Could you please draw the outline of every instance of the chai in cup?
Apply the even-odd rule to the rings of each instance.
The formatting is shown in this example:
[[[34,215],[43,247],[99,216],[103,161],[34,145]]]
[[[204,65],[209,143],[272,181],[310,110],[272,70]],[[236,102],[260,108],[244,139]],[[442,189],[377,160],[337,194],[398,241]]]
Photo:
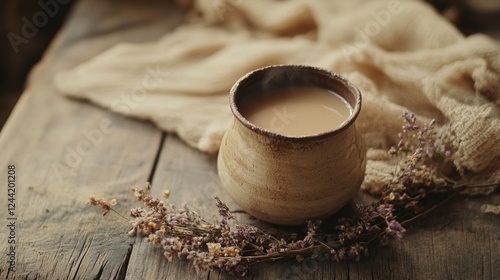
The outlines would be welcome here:
[[[329,131],[339,127],[348,119],[352,112],[352,108],[348,102],[339,95],[329,90],[317,87],[307,86],[299,86],[267,91],[257,92],[247,98],[240,107],[241,114],[250,122],[257,126],[270,131],[287,136],[297,137],[317,134]]]
[[[218,172],[222,185],[231,197],[244,211],[264,221],[284,225],[296,225],[303,224],[309,219],[322,219],[336,212],[352,199],[357,192],[363,180],[366,162],[366,153],[363,140],[356,128],[356,119],[361,109],[361,92],[345,78],[335,73],[320,68],[302,65],[277,65],[258,69],[249,73],[236,82],[230,93],[230,107],[234,116],[233,122],[223,137],[217,160]]]

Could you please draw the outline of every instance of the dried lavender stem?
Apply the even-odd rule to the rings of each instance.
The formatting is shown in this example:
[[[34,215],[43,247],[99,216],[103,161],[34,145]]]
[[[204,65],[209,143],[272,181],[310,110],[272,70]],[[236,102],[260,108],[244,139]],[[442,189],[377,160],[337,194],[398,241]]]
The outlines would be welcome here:
[[[174,256],[185,258],[192,262],[197,271],[216,268],[234,275],[246,275],[249,265],[267,261],[294,258],[300,261],[307,257],[326,256],[337,262],[350,258],[356,261],[368,252],[367,245],[376,242],[386,244],[389,238],[401,239],[406,231],[402,226],[414,221],[440,207],[467,188],[481,188],[498,187],[500,182],[471,184],[466,182],[460,184],[441,173],[442,169],[451,154],[452,133],[443,129],[439,135],[434,130],[435,120],[423,125],[417,124],[415,115],[404,111],[402,132],[398,134],[399,141],[396,147],[391,147],[389,153],[398,159],[398,164],[380,199],[371,205],[358,205],[359,212],[355,216],[339,219],[332,232],[322,232],[319,226],[322,221],[308,221],[306,233],[301,240],[296,233],[282,233],[274,235],[252,226],[240,223],[234,216],[225,203],[216,196],[215,201],[221,220],[215,224],[206,221],[187,206],[179,210],[173,205],[166,205],[158,199],[151,197],[149,183],[144,189],[132,188],[135,196],[148,210],[138,207],[131,209],[132,227],[130,234],[141,233],[154,244],[161,244],[165,255],[170,262]],[[111,207],[116,204],[115,200],[107,201],[92,195],[88,204],[101,207],[104,215],[112,210],[122,218],[129,220]],[[431,198],[441,199],[437,204],[427,205]],[[236,222],[236,229],[231,229],[230,220]],[[444,199],[445,194],[450,194]]]

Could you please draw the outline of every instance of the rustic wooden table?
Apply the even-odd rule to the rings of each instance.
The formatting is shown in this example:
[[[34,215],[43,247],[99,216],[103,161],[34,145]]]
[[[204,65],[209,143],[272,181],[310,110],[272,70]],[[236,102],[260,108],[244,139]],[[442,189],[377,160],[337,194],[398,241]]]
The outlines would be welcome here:
[[[216,271],[196,273],[189,263],[176,260],[170,264],[163,258],[161,249],[127,235],[130,226],[116,215],[102,216],[98,210],[84,205],[91,194],[118,199],[116,209],[125,213],[135,203],[130,191],[130,186],[141,186],[146,182],[152,182],[154,193],[159,194],[164,188],[172,191],[172,202],[178,204],[186,202],[200,212],[215,214],[212,196],[218,195],[228,202],[231,209],[238,209],[220,188],[216,173],[215,158],[190,148],[173,135],[163,133],[150,123],[122,117],[87,102],[67,99],[55,91],[52,82],[55,73],[63,69],[69,69],[120,42],[140,42],[153,41],[182,22],[182,13],[166,1],[145,4],[139,1],[106,1],[90,0],[77,3],[72,14],[41,62],[33,69],[26,89],[0,135],[0,185],[2,190],[0,211],[3,224],[0,233],[0,277],[12,279],[225,279],[230,277]],[[388,247],[371,249],[370,256],[357,263],[348,262],[336,263],[307,261],[299,263],[290,260],[253,266],[247,278],[266,279],[500,279],[500,228],[499,217],[480,213],[482,203],[500,204],[499,193],[492,196],[475,198],[460,197],[409,228],[404,242],[394,242]],[[8,171],[15,173],[15,209],[8,209]],[[8,270],[10,260],[15,260],[15,273]],[[15,250],[11,249],[11,241],[15,239]]]

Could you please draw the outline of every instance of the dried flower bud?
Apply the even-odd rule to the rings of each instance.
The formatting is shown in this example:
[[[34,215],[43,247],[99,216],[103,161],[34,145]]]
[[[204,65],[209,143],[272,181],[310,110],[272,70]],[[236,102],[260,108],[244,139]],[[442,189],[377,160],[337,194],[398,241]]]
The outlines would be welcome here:
[[[387,182],[387,189],[379,201],[370,205],[357,205],[357,215],[339,219],[331,232],[325,233],[320,227],[321,221],[307,221],[307,233],[288,233],[282,234],[277,231],[267,232],[254,226],[239,223],[233,216],[226,204],[215,196],[215,202],[222,222],[216,223],[209,223],[186,205],[180,208],[172,204],[167,205],[150,195],[151,187],[149,183],[143,188],[130,188],[137,200],[142,202],[144,208],[136,207],[130,210],[132,228],[128,234],[133,236],[139,233],[152,243],[161,245],[168,261],[172,261],[174,256],[191,261],[197,272],[215,268],[233,275],[243,276],[247,273],[249,265],[259,262],[294,257],[299,262],[307,258],[328,259],[337,262],[350,258],[356,261],[368,254],[368,244],[375,240],[384,245],[392,238],[401,239],[406,231],[401,224],[404,220],[397,220],[396,217],[410,217],[424,210],[421,201],[442,190],[452,192],[457,190],[452,187],[446,177],[440,176],[439,160],[451,155],[449,133],[437,134],[433,129],[436,122],[432,120],[428,125],[418,125],[414,114],[403,112],[404,123],[397,147],[391,147],[389,153],[398,157],[399,163],[392,174],[393,178]],[[116,204],[116,200],[108,201],[92,196],[87,204],[102,207],[105,214]],[[170,192],[165,190],[163,194],[168,200]]]
[[[169,199],[170,195],[170,191],[168,190],[164,190],[163,192],[163,196],[165,199]]]
[[[106,201],[105,199],[98,197],[94,195],[89,196],[89,200],[86,204],[88,205],[99,206],[101,207],[103,211],[103,215],[110,213],[108,212],[112,210],[112,206],[115,206],[117,203],[116,199],[111,199],[110,201]]]

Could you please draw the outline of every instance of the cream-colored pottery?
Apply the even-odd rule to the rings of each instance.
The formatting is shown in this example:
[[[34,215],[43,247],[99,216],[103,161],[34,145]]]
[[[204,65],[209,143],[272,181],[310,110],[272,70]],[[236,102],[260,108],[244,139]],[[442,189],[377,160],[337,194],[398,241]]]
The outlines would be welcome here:
[[[366,162],[366,155],[363,141],[356,128],[355,122],[361,108],[361,95],[358,89],[342,76],[320,68],[298,65],[277,65],[256,70],[246,75],[236,82],[230,93],[230,107],[234,116],[234,121],[223,138],[218,157],[218,172],[223,186],[235,202],[245,211],[262,220],[277,224],[288,225],[304,224],[307,219],[324,218],[336,212],[352,199],[357,192],[363,180]],[[352,114],[339,128],[312,136],[288,137],[265,130],[252,124],[241,115],[238,109],[242,102],[253,92],[291,86],[315,86],[333,91],[342,96],[352,107]],[[321,119],[320,122],[327,122],[327,119]]]

